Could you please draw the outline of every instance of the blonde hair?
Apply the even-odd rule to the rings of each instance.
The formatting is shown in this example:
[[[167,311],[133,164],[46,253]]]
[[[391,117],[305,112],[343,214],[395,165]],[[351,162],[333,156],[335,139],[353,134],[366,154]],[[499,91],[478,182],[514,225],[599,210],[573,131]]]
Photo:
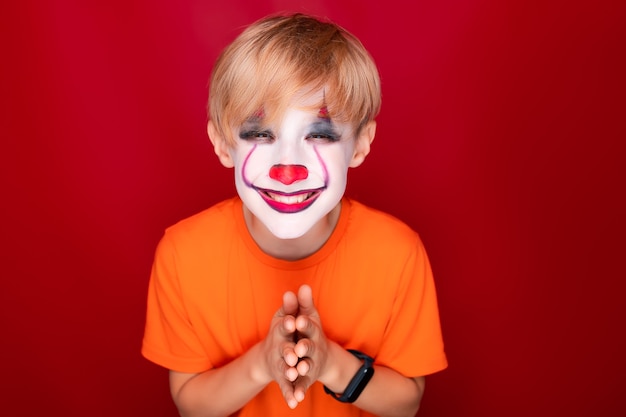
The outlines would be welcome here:
[[[303,91],[312,93],[324,89],[323,103],[318,103],[317,108],[327,107],[329,118],[346,123],[351,123],[357,132],[364,125],[375,118],[380,110],[381,98],[379,74],[373,59],[358,39],[336,24],[301,14],[272,16],[262,19],[251,25],[224,50],[216,62],[210,80],[208,109],[210,118],[220,134],[231,144],[236,143],[230,132],[248,119],[261,111],[269,120],[282,114],[295,94]]]

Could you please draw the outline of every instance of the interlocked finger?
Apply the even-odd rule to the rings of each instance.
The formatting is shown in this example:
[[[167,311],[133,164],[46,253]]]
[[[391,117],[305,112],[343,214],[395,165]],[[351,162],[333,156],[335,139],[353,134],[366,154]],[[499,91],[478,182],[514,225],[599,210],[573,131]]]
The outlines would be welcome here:
[[[292,409],[296,408],[299,402],[295,396],[294,385],[290,382],[286,380],[277,381],[279,385],[284,398],[288,406]]]
[[[309,358],[302,358],[298,363],[295,369],[297,370],[297,374],[301,376],[306,376],[312,366],[311,365],[311,359]]]
[[[304,400],[305,394],[314,381],[313,379],[307,376],[301,376],[295,381],[293,391],[294,398],[299,402],[301,402]]]
[[[285,362],[289,367],[295,367],[300,359],[298,355],[295,350],[295,345],[292,341],[283,345],[282,352],[281,356]]]
[[[308,338],[303,338],[298,341],[298,343],[294,346],[293,350],[297,357],[301,359],[306,357],[310,357],[314,356],[315,352],[315,346],[312,340]]]

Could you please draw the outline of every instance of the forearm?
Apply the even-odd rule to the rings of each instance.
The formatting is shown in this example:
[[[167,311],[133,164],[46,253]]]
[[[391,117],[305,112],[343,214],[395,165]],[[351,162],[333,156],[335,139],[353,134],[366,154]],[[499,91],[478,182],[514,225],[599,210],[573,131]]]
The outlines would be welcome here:
[[[424,378],[408,378],[389,368],[375,365],[374,375],[357,400],[354,405],[364,410],[382,417],[414,417],[418,410],[424,390]],[[333,344],[329,358],[335,365],[325,377],[326,381],[319,380],[335,392],[341,393],[362,364],[360,360],[336,344]]]
[[[362,393],[354,404],[360,408],[381,417],[414,417],[418,410],[424,390],[424,378],[417,380],[405,377],[392,369],[380,366],[375,366],[375,374]]]
[[[258,365],[259,346],[256,345],[243,355],[224,366],[191,376],[183,382],[185,375],[173,372],[170,375],[170,383],[172,390],[172,395],[181,417],[203,417],[228,416],[240,409],[262,390],[270,381]]]

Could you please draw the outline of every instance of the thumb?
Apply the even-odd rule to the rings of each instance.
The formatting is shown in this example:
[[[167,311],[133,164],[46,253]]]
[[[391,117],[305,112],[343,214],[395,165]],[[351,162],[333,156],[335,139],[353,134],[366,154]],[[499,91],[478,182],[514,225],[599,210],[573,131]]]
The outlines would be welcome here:
[[[277,311],[276,316],[279,317],[292,316],[296,316],[298,312],[298,300],[296,296],[293,292],[289,291],[283,294],[283,302],[280,309]]]
[[[311,287],[307,285],[302,285],[299,289],[298,293],[297,300],[299,304],[299,314],[302,315],[314,316],[317,317],[318,315],[317,310],[314,304],[313,298],[312,291]]]
[[[298,303],[297,296],[293,292],[289,291],[283,295],[283,302],[281,306],[274,316],[274,320],[278,319],[282,320],[282,324],[280,327],[281,336],[290,336],[295,330],[295,318],[298,312]]]

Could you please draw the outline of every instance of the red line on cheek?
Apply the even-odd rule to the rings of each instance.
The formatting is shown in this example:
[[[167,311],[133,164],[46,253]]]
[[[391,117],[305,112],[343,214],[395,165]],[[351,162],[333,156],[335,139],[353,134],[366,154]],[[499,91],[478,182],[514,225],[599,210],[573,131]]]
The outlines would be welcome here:
[[[255,150],[258,144],[254,144],[254,145],[244,159],[244,161],[241,168],[241,176],[243,181],[245,185],[251,188],[254,185],[249,181],[248,181],[245,175],[245,172],[248,161],[252,154]]]
[[[329,180],[329,176],[327,167],[319,152],[317,148],[314,144],[313,148],[321,165],[323,170],[324,180],[324,184],[327,185]]]

